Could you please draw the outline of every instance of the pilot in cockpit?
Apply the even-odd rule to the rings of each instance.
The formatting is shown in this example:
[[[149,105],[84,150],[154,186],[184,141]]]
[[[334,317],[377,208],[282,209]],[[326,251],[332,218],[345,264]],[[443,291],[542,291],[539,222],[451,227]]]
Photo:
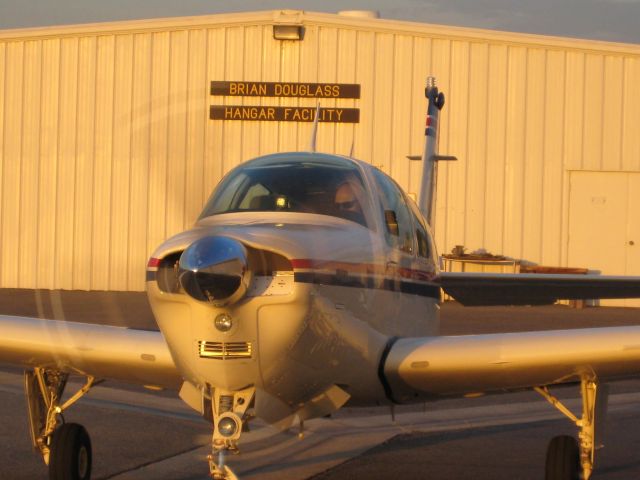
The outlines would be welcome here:
[[[336,209],[336,216],[365,225],[366,224],[361,201],[358,199],[363,197],[364,193],[360,183],[352,180],[346,180],[337,187],[334,202]]]

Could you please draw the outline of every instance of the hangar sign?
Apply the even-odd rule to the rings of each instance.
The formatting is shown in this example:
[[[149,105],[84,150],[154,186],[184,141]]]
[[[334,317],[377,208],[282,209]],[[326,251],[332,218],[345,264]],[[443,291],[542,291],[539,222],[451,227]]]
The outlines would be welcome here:
[[[211,95],[234,96],[267,97],[286,97],[309,98],[337,98],[360,99],[360,84],[307,83],[277,82],[243,82],[221,81],[213,81],[211,84]]]
[[[282,82],[256,82],[212,81],[210,93],[217,96],[240,97],[273,97],[323,99],[360,99],[360,84],[306,83]],[[209,118],[213,120],[271,121],[314,122],[316,115],[316,107],[270,106],[242,105],[211,105]],[[345,123],[359,123],[360,112],[358,108],[319,108],[318,122]]]
[[[210,118],[216,120],[243,120],[266,121],[280,121],[311,122],[315,120],[316,108],[312,107],[283,107],[267,106],[218,105],[210,107]],[[359,123],[359,109],[355,108],[320,108],[318,122],[351,123]]]

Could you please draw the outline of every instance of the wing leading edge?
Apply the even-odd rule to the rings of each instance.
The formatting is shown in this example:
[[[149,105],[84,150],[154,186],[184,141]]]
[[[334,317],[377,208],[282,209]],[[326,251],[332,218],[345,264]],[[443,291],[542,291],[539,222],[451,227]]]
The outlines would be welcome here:
[[[640,277],[622,276],[573,275],[553,274],[498,274],[443,272],[438,277],[439,284],[447,294],[466,306],[513,305],[535,305],[550,304],[560,299],[640,298]]]
[[[411,338],[399,339],[392,346],[384,364],[384,374],[393,400],[400,403],[415,402],[417,397],[427,398],[432,397],[515,390],[531,387],[578,381],[585,378],[596,380],[609,380],[640,375],[640,326],[632,326],[497,334]]]
[[[0,316],[0,362],[4,362],[27,367],[42,367],[53,368],[66,372],[124,381],[131,383],[177,389],[181,383],[181,378],[175,366],[161,332],[128,329],[128,328],[32,318],[26,317]]]

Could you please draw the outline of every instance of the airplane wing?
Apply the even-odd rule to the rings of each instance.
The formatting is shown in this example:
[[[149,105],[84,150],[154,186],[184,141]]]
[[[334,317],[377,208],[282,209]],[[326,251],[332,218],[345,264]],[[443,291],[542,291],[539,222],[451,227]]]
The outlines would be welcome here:
[[[431,397],[505,391],[570,382],[578,382],[584,377],[600,381],[640,375],[640,326],[583,329],[476,335],[406,338],[396,340],[389,349],[384,364],[384,373],[388,392],[394,401],[401,403],[415,401],[416,397]]]
[[[49,367],[65,372],[92,376],[99,379],[113,379],[143,385],[177,389],[182,381],[172,359],[163,336],[160,332],[154,331],[137,330],[120,327],[12,316],[0,316],[0,361],[29,368],[38,367]]]
[[[640,298],[640,277],[560,274],[502,274],[442,272],[437,279],[444,291],[465,306],[514,305],[535,305],[550,304],[560,299],[593,299],[616,298]]]

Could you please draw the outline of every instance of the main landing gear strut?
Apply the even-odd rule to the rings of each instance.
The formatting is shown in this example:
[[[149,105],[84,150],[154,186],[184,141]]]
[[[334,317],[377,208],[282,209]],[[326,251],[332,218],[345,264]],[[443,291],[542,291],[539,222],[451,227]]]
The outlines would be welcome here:
[[[239,438],[249,419],[247,411],[255,395],[255,387],[250,387],[243,390],[233,392],[214,389],[211,396],[214,432],[212,439],[212,450],[208,457],[210,475],[213,480],[237,480],[236,476],[225,463],[227,454],[239,454],[238,445]]]
[[[96,384],[95,379],[89,376],[85,384],[65,402],[61,404],[63,394],[69,375],[60,371],[41,368],[25,371],[24,377],[31,436],[34,449],[40,452],[45,463],[49,468],[49,480],[89,480],[91,475],[92,456],[91,443],[87,432],[81,425],[73,423],[64,423],[63,412],[85,394]]]
[[[608,395],[608,385],[600,385],[594,379],[582,378],[580,387],[582,400],[582,417],[578,418],[558,399],[551,395],[547,387],[537,387],[533,388],[550,403],[579,427],[578,442],[574,437],[565,435],[553,437],[547,449],[545,480],[568,480],[589,479],[593,471],[595,460],[595,449],[602,447],[596,434],[601,436],[600,427],[606,414]]]

